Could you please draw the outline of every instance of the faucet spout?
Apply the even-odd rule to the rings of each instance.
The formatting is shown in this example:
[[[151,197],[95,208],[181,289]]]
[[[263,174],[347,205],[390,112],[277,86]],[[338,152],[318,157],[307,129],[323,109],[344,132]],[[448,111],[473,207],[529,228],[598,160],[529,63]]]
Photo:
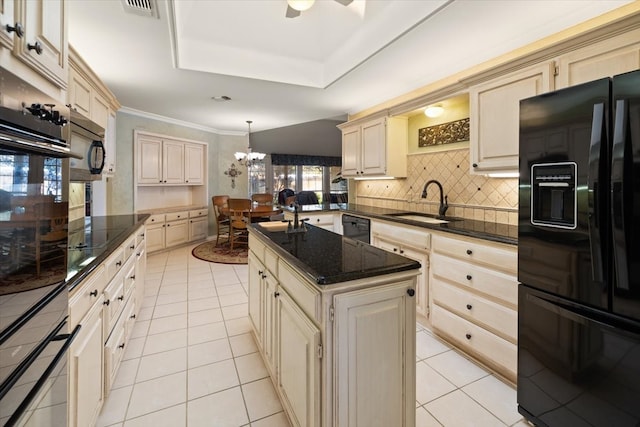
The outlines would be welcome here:
[[[429,185],[433,183],[437,185],[439,189],[440,193],[439,198],[440,205],[439,206],[439,216],[444,216],[448,208],[448,197],[444,195],[444,193],[442,185],[439,181],[435,180],[428,180],[425,185],[421,197],[426,199],[427,195],[427,190]]]

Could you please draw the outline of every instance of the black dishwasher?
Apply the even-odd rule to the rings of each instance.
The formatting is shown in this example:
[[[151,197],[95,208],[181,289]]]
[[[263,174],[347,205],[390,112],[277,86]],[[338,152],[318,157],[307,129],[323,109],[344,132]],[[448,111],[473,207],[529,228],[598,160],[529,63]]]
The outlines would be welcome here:
[[[370,220],[365,218],[358,217],[346,214],[342,214],[342,218],[343,232],[343,236],[351,238],[363,242],[370,243]]]

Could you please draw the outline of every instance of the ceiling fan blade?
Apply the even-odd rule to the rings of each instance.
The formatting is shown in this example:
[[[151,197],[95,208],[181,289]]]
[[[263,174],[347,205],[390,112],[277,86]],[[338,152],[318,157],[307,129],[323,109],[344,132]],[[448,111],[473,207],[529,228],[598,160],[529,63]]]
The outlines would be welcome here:
[[[294,18],[300,16],[301,12],[292,8],[292,7],[288,5],[287,8],[286,13],[286,17],[289,18]]]
[[[347,6],[353,2],[353,0],[334,0],[337,2],[343,5],[343,6]]]

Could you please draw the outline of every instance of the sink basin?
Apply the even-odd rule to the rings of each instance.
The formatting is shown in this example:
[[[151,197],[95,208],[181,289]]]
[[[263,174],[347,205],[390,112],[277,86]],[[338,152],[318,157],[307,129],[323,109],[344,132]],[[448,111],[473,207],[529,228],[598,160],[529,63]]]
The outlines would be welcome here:
[[[259,223],[259,226],[263,228],[267,231],[274,232],[281,231],[285,231],[287,228],[287,222],[278,221],[275,221],[271,222],[263,222]]]
[[[414,214],[403,214],[401,215],[392,215],[396,218],[398,218],[416,221],[432,224],[444,224],[450,221],[426,216]]]

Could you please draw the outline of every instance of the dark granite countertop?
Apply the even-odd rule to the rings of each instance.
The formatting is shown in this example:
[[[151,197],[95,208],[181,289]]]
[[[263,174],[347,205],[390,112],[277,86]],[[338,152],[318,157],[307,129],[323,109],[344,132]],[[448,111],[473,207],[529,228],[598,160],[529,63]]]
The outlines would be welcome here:
[[[70,292],[131,235],[150,216],[146,214],[129,214],[127,215],[116,215],[88,217],[75,220],[69,223],[68,245],[68,265],[67,284]]]
[[[349,203],[347,204],[328,204],[306,205],[300,206],[299,211],[301,214],[308,213],[314,213],[338,211],[361,216],[388,221],[440,231],[509,244],[517,245],[517,241],[518,231],[517,226],[480,221],[454,217],[444,218],[451,222],[440,224],[433,224],[401,218],[394,216],[403,213],[410,214],[416,212],[360,205]]]
[[[306,233],[289,234],[283,231],[270,232],[256,223],[250,227],[252,232],[256,232],[270,240],[272,248],[284,259],[299,269],[301,273],[318,285],[326,285],[420,268],[420,263],[349,238],[345,238],[335,233],[310,225]]]

